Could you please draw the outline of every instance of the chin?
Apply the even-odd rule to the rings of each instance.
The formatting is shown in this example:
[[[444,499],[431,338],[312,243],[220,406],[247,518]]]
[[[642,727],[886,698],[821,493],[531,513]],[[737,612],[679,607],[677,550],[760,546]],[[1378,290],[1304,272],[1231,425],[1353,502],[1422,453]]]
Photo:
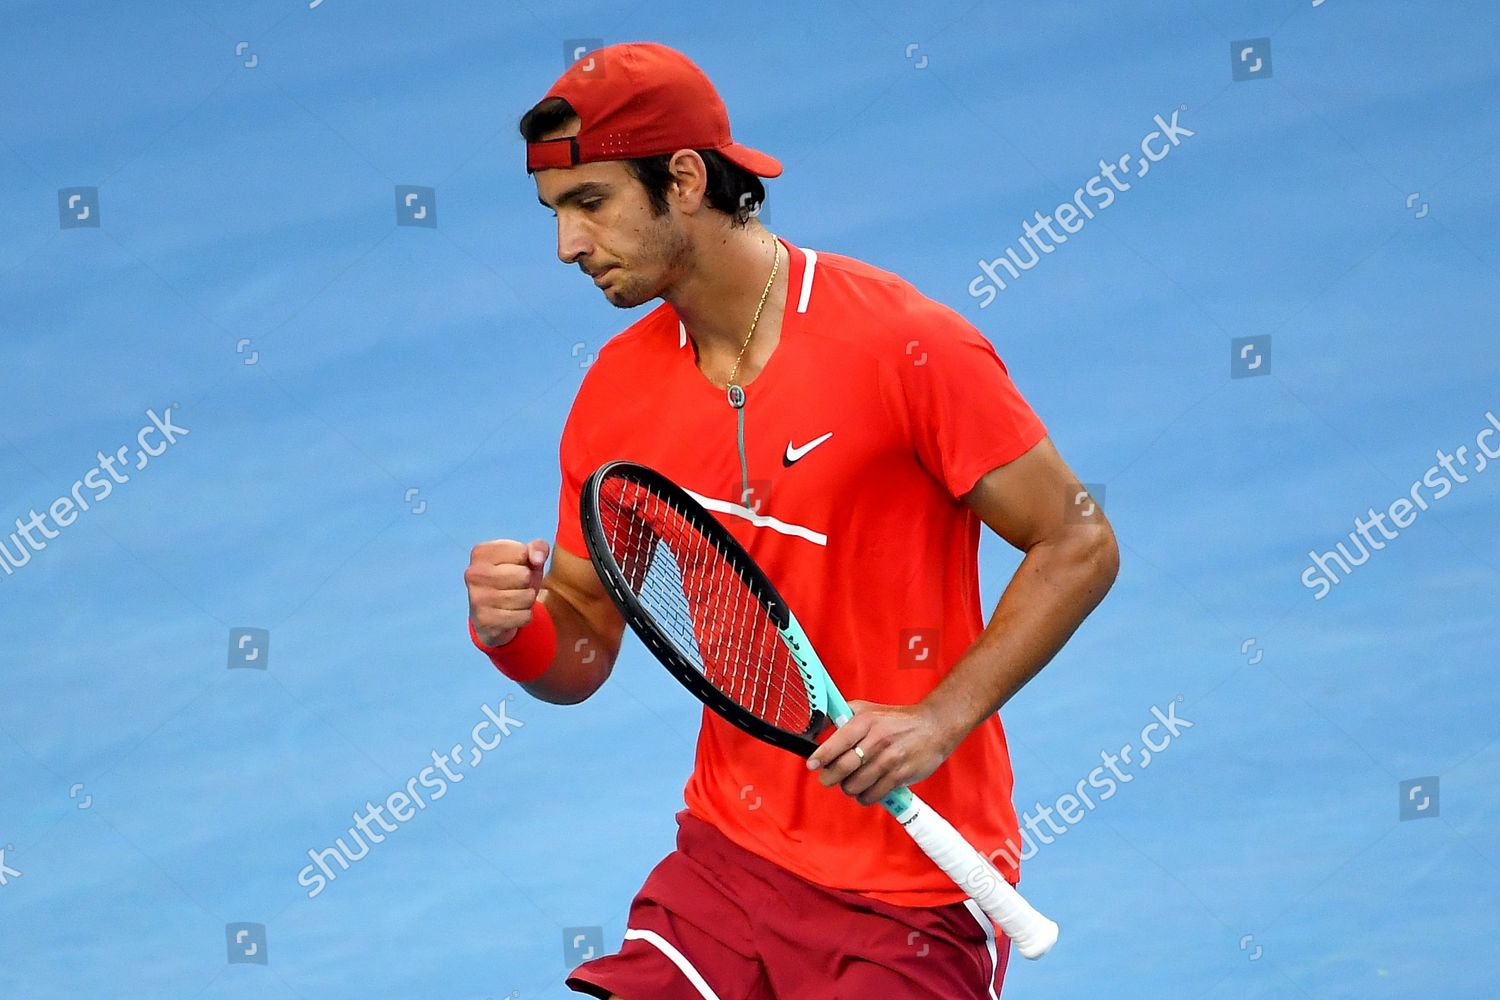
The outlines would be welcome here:
[[[634,308],[647,302],[658,296],[649,289],[644,289],[634,284],[628,284],[623,286],[615,286],[605,290],[605,296],[610,303],[618,308],[627,309]]]

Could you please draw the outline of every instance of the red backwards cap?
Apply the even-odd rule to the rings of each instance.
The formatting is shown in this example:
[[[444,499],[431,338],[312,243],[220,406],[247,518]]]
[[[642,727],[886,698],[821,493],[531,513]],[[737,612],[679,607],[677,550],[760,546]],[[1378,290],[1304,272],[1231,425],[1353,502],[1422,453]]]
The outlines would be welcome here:
[[[551,87],[546,96],[566,99],[581,120],[577,136],[527,144],[527,170],[568,168],[582,163],[669,154],[685,148],[715,150],[735,164],[760,177],[777,177],[783,166],[774,158],[733,141],[724,103],[704,72],[681,52],[657,43],[624,43],[598,49],[573,64]]]

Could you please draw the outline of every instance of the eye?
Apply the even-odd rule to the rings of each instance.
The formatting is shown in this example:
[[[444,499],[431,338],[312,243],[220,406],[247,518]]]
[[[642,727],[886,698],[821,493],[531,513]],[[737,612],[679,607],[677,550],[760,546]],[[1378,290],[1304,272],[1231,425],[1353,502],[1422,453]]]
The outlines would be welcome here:
[[[603,202],[603,198],[594,198],[579,203],[582,208],[586,211],[592,212],[597,211]]]

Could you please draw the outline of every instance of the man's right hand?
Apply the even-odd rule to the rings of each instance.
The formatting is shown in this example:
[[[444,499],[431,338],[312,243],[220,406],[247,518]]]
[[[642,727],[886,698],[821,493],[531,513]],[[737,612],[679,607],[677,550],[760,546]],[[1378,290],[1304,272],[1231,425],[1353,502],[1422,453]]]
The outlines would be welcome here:
[[[532,610],[542,587],[543,575],[550,548],[548,541],[536,539],[529,544],[507,539],[483,542],[471,549],[471,561],[464,574],[469,596],[470,616],[480,641],[489,646],[503,645],[532,620]]]

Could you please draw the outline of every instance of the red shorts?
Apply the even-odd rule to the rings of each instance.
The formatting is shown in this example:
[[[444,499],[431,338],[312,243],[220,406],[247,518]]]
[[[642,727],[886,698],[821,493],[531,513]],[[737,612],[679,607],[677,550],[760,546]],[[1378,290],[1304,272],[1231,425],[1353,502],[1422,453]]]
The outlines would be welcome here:
[[[1000,994],[1010,942],[971,901],[932,908],[900,907],[853,893],[816,886],[729,841],[716,828],[681,810],[676,850],[655,867],[631,904],[624,941],[618,953],[585,962],[566,981],[571,989],[603,999],[615,993],[625,1000],[772,1000],[790,998],[832,1000],[995,1000]]]

